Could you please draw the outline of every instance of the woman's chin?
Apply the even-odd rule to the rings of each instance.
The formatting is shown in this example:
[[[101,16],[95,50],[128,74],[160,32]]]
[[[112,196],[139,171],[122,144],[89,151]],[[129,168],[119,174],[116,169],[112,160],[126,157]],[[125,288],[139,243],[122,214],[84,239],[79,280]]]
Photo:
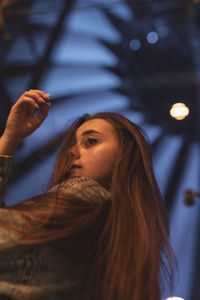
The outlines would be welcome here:
[[[75,168],[73,170],[72,168],[69,172],[69,177],[71,178],[76,177],[80,177],[85,175],[80,174],[83,173],[79,170],[81,169]]]

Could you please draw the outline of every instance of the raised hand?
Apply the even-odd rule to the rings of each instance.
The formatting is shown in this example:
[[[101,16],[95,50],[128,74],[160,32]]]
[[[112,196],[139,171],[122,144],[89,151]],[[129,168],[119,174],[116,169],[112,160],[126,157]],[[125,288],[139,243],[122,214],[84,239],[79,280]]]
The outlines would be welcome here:
[[[2,143],[8,148],[8,145],[5,145],[6,143],[10,145],[9,147],[15,149],[23,139],[32,133],[40,126],[47,116],[50,105],[50,103],[45,101],[50,99],[50,95],[40,90],[29,90],[24,93],[12,107],[9,115],[7,120],[6,127],[0,141],[0,155],[1,153],[1,145]],[[39,110],[37,115],[35,115],[35,110]]]

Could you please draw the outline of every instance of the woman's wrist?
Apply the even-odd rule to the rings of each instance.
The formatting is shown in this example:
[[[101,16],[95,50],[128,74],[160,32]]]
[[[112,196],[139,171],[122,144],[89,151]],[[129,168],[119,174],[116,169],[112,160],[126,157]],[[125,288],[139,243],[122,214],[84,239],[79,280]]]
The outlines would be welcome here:
[[[21,141],[18,140],[14,138],[10,138],[4,135],[3,134],[0,138],[0,155],[2,155],[13,156],[14,154],[14,153],[19,145]]]

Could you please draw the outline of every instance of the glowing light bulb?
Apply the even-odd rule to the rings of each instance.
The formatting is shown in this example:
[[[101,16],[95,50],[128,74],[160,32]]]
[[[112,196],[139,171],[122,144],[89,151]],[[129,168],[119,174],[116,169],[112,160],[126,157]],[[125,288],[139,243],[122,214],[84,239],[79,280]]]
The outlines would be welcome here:
[[[165,299],[167,300],[185,300],[183,298],[177,297],[171,297],[169,298]]]
[[[177,120],[182,120],[187,116],[189,115],[189,108],[183,103],[180,102],[178,103],[173,104],[170,111],[170,115]]]

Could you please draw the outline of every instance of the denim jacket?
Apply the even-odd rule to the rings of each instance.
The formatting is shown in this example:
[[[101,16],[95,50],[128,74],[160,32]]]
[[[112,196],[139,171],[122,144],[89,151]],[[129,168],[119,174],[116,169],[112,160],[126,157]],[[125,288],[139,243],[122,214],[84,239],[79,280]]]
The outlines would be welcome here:
[[[77,293],[84,277],[81,259],[77,261],[63,253],[48,245],[18,245],[13,242],[19,238],[20,233],[5,228],[1,225],[0,232],[0,299],[31,300],[57,300],[64,299],[68,300],[81,299],[81,293],[77,299]],[[85,201],[96,201],[97,203],[110,198],[110,193],[98,183],[90,178],[85,177],[69,178],[61,188],[66,190],[68,194],[73,194]],[[5,206],[3,199],[5,192],[8,174],[12,164],[12,157],[0,156],[0,200],[1,206]],[[8,221],[16,225],[20,226],[21,222],[21,216],[15,211],[6,211],[0,208],[0,219]]]

